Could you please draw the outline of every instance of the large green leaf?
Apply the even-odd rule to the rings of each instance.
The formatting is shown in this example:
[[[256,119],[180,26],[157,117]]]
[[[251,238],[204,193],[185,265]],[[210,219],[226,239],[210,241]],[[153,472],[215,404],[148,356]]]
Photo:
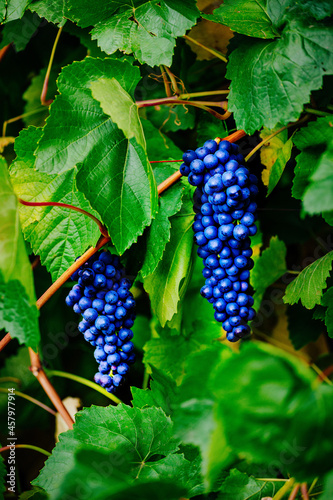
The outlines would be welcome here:
[[[19,220],[18,202],[9,179],[7,165],[4,159],[0,156],[0,198],[2,210],[0,229],[0,294],[2,298],[0,306],[0,321],[1,327],[9,331],[12,337],[18,339],[20,343],[24,343],[35,348],[39,340],[38,315],[35,303],[35,296],[32,269],[28,258]]]
[[[20,205],[20,216],[23,230],[26,238],[30,243],[35,253],[40,256],[42,262],[51,273],[54,280],[60,276],[88,246],[95,245],[100,234],[98,227],[90,218],[76,211],[60,207],[29,207]],[[98,216],[91,208],[89,202],[85,199],[84,195],[77,190],[75,180],[76,169],[74,168],[58,175],[51,175],[37,171],[34,169],[35,159],[33,153],[42,134],[42,129],[31,127],[22,131],[15,144],[15,149],[17,157],[10,169],[11,180],[16,194],[25,201],[42,202],[61,202],[78,207]]]
[[[287,286],[284,298],[284,302],[292,305],[296,303],[300,300],[304,307],[311,310],[316,304],[320,304],[323,291],[326,287],[326,281],[330,273],[332,267],[333,251],[331,251],[302,270],[295,280],[293,281]]]
[[[185,34],[186,30],[192,27],[199,16],[199,12],[195,4],[195,0],[185,0],[180,3],[175,0],[125,0],[121,4],[117,1],[98,0],[94,5],[94,12],[92,12],[90,2],[86,0],[79,2],[69,0],[69,7],[70,11],[69,17],[81,27],[95,26],[91,32],[93,39],[97,39],[99,45],[106,53],[111,54],[118,49],[128,54],[132,53],[142,63],[146,63],[152,66],[162,64],[171,65],[173,52],[176,38]]]
[[[300,361],[266,344],[248,344],[241,352],[222,363],[215,376],[218,407],[217,412],[218,424],[226,434],[228,444],[245,458],[257,463],[269,464],[284,474],[289,473],[298,480],[309,480],[330,470],[333,465],[332,445],[333,425],[331,414],[333,403],[333,390],[331,386],[314,384],[316,375]],[[226,384],[218,386],[221,380],[227,380]],[[220,446],[221,454],[224,446]]]
[[[181,209],[182,197],[185,185],[179,182],[163,193],[159,200],[159,209],[148,230],[146,252],[145,258],[141,270],[141,274],[144,278],[153,273],[162,257],[166,245],[170,238],[170,234],[171,224],[169,218],[174,215]],[[147,120],[142,121],[147,143],[147,149],[150,160],[155,161],[169,159],[175,160],[181,158],[182,154],[181,150],[167,137],[163,135]],[[178,163],[153,163],[154,177],[158,185],[175,172],[178,168]]]
[[[256,309],[259,307],[264,294],[267,287],[271,285],[287,272],[286,261],[286,247],[283,241],[279,241],[278,237],[272,237],[270,241],[269,247],[264,250],[260,256],[254,259],[254,266],[250,276],[250,280],[255,292],[254,298],[255,302],[254,306]]]
[[[126,457],[119,456],[115,457],[111,457],[99,452],[89,450],[88,452],[81,450],[75,454],[75,463],[65,476],[60,488],[51,495],[51,500],[77,499],[79,494],[81,498],[92,498],[95,500],[126,500],[130,499],[137,500],[178,500],[186,494],[186,489],[178,484],[175,484],[175,475],[180,476],[183,468],[174,472],[172,479],[160,479],[158,473],[156,476],[141,480],[131,482],[126,474],[119,469],[120,464],[122,467],[126,461]],[[143,469],[143,476],[146,469]]]
[[[310,91],[318,89],[322,86],[323,74],[333,74],[333,34],[330,27],[314,22],[309,25],[300,15],[286,25],[280,37],[273,41],[268,41],[239,37],[235,44],[236,48],[231,52],[226,76],[231,80],[229,99],[229,110],[234,112],[237,128],[242,129],[251,134],[257,130],[263,125],[271,129],[279,123],[284,125],[299,118],[304,104],[309,101]],[[239,63],[246,60],[246,64]]]
[[[162,326],[173,317],[177,311],[178,303],[183,297],[186,290],[186,285],[190,276],[191,256],[193,245],[193,238],[192,223],[193,221],[192,202],[189,196],[184,202],[181,211],[171,219],[171,237],[165,248],[162,259],[159,263],[153,274],[144,279],[144,284],[145,290],[149,293],[152,307]]]
[[[323,154],[326,150],[328,144],[332,139],[332,127],[330,117],[320,117],[315,121],[310,123],[295,134],[292,141],[301,152],[296,158],[295,177],[293,181],[292,195],[298,199],[302,199],[305,192],[311,181],[311,177],[316,171],[321,161]],[[316,203],[320,203],[320,200],[316,200]]]
[[[16,53],[17,52],[24,50],[38,28],[40,24],[41,20],[37,16],[33,16],[32,12],[26,11],[22,19],[16,19],[12,21],[7,23],[3,28],[1,33],[2,37],[1,36],[0,50],[4,47],[9,44],[14,44]],[[40,99],[39,102],[40,105]]]
[[[32,483],[43,488],[54,498],[61,498],[61,493],[67,490],[67,471],[73,482],[73,475],[81,475],[77,460],[80,454],[82,460],[89,462],[91,470],[102,472],[95,477],[97,492],[94,498],[107,498],[99,491],[105,489],[107,480],[110,488],[109,495],[126,481],[128,488],[133,482],[160,481],[173,480],[176,487],[183,487],[185,491],[195,493],[200,485],[200,478],[192,479],[193,471],[192,464],[182,455],[174,453],[178,451],[178,440],[173,439],[172,422],[160,408],[130,408],[124,404],[117,407],[92,407],[76,414],[76,421],[73,430],[60,435],[60,439],[37,479]],[[104,454],[99,461],[98,453]],[[113,472],[117,473],[113,479]]]
[[[269,6],[270,2],[266,0],[225,0],[221,6],[215,9],[212,16],[207,16],[210,20],[222,23],[226,25],[234,31],[249,36],[261,38],[274,38],[280,34],[273,24],[270,17]],[[290,2],[285,1],[280,3],[282,4]]]
[[[91,84],[101,78],[113,77],[131,97],[140,78],[139,70],[125,60],[95,59],[87,57],[83,62],[75,63],[64,68],[58,80],[59,95],[51,106],[50,114],[37,150],[36,168],[42,172],[58,174],[71,169],[77,164],[81,165],[77,178],[77,184],[80,191],[84,193],[94,209],[99,213],[107,226],[114,245],[121,254],[130,246],[142,232],[145,226],[149,225],[156,206],[156,186],[144,148],[133,138],[127,139],[122,132],[102,110],[98,101],[93,98],[91,92]]]

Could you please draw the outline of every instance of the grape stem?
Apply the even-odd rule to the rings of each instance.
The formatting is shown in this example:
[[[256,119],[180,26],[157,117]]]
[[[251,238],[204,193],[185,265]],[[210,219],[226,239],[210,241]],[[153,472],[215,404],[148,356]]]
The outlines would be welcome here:
[[[301,492],[302,498],[304,500],[309,500],[309,496],[307,487],[307,483],[305,482],[304,481],[301,485],[300,490],[301,488]]]
[[[68,379],[75,381],[93,389],[97,391],[105,396],[110,399],[117,404],[123,403],[122,401],[114,395],[108,392],[97,384],[85,378],[69,373],[61,371],[55,370],[47,370],[47,375],[51,377],[54,376],[62,377]]]
[[[56,412],[48,406],[36,399],[26,394],[19,391],[15,390],[15,395],[23,398],[38,406],[42,408],[53,415],[56,415]],[[2,388],[0,388],[0,393],[4,393],[6,394],[8,393],[8,389]]]
[[[215,117],[221,120],[225,120],[232,114],[226,110],[227,101],[217,102],[208,102],[209,106],[220,107],[226,111],[223,115],[217,112],[210,107],[206,105],[208,101],[196,101],[182,100],[176,96],[158,99],[154,99],[145,101],[136,101],[138,108],[149,107],[159,105],[190,105],[204,110],[211,114]]]
[[[2,138],[6,136],[6,132],[7,126],[8,124],[13,123],[21,119],[29,116],[35,114],[37,114],[43,111],[45,112],[45,107],[41,107],[41,106],[33,110],[22,114],[15,117],[9,119],[3,122],[2,134]]]
[[[199,46],[216,57],[227,63],[228,61],[228,59],[222,54],[220,52],[208,47],[189,36],[188,35],[184,35],[183,38],[198,46]]]
[[[47,69],[45,76],[42,90],[40,98],[42,107],[43,106],[49,106],[53,101],[53,99],[50,99],[46,100],[50,75],[56,50],[56,49],[63,27],[60,27],[57,33],[52,49]]]
[[[295,479],[294,478],[290,478],[274,496],[272,500],[281,500],[285,494],[286,493],[287,493],[294,484],[295,483]]]
[[[39,447],[33,445],[25,444],[18,444],[13,446],[15,446],[15,448],[22,448],[29,449],[40,452],[41,453],[48,457],[51,456],[51,453]],[[12,444],[1,448],[0,449],[0,453],[7,450],[11,449]]]
[[[166,72],[163,66],[164,65],[159,65],[160,69],[163,80],[165,91],[167,97],[171,97],[172,95],[171,89],[170,87],[170,83],[166,75]]]
[[[35,207],[44,207],[48,206],[57,207],[67,208],[76,211],[85,215],[93,220],[97,224],[99,228],[101,233],[104,237],[108,237],[108,233],[106,228],[101,221],[87,211],[75,206],[69,204],[58,202],[29,202],[22,199],[18,197],[19,203],[26,206]]]

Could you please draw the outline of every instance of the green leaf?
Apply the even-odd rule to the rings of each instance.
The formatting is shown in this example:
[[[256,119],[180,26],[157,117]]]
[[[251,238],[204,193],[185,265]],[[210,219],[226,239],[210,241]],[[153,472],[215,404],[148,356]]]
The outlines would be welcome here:
[[[22,19],[17,19],[13,21],[7,23],[3,28],[1,33],[2,37],[0,45],[0,49],[11,43],[15,45],[15,51],[18,52],[24,50],[38,28],[40,24],[41,20],[28,11],[26,11]]]
[[[263,481],[255,479],[256,478],[240,472],[236,469],[232,469],[227,477],[224,481],[220,490],[220,493],[216,500],[261,500],[265,497],[273,497],[279,489],[279,483],[275,482]]]
[[[218,137],[223,138],[228,135],[228,131],[227,127],[226,122],[219,119],[210,114],[206,113],[202,115],[202,116],[197,126],[196,133],[197,131],[197,145],[200,147],[207,140],[213,137]]]
[[[151,467],[160,467],[161,459],[167,455],[175,453],[178,449],[178,442],[173,438],[171,421],[160,408],[131,408],[122,404],[115,407],[110,406],[105,408],[93,406],[76,414],[76,422],[72,431],[61,434],[59,441],[38,477],[32,484],[43,487],[51,496],[56,498],[64,479],[66,472],[74,467],[75,461],[74,453],[84,447],[90,454],[95,451],[103,452],[112,464],[124,465],[129,479],[139,478],[145,464],[149,462]],[[150,461],[157,454],[160,458]]]
[[[289,337],[295,349],[300,349],[310,342],[315,342],[319,337],[323,331],[322,324],[314,319],[311,311],[308,310],[299,304],[297,304],[287,308]]]
[[[329,337],[333,338],[333,287],[332,287],[327,290],[327,291],[323,296],[322,300],[322,304],[327,307],[325,315],[325,323]]]
[[[128,140],[108,116],[103,113],[99,103],[91,95],[91,83],[111,74],[131,97],[140,78],[139,69],[133,66],[125,60],[95,59],[87,57],[83,62],[74,63],[64,68],[58,80],[59,94],[51,106],[50,114],[37,150],[36,169],[48,173],[60,173],[73,168],[76,164],[81,164],[77,177],[77,184],[80,191],[84,193],[94,209],[100,214],[109,231],[112,241],[119,253],[123,253],[150,222],[157,203],[156,186],[145,151],[133,138]]]
[[[332,139],[328,146],[328,148],[321,157],[317,168],[311,177],[311,182],[304,195],[303,204],[305,211],[311,214],[333,210],[333,175],[332,171],[333,155],[333,129],[331,127]]]
[[[100,232],[96,223],[86,216],[73,210],[60,207],[29,207],[20,205],[20,217],[25,237],[31,243],[34,253],[40,256],[42,264],[50,271],[54,280],[58,278],[74,261],[79,256],[90,246],[95,245],[98,239]],[[59,175],[50,175],[36,171],[34,167],[35,159],[33,152],[42,133],[41,129],[31,127],[22,131],[15,144],[15,149],[17,156],[10,169],[11,180],[17,196],[26,201],[41,202],[60,202],[73,205],[97,216],[82,193],[78,192],[75,182],[76,169],[69,170]]]
[[[151,367],[153,380],[150,383],[150,389],[143,390],[133,386],[131,389],[133,395],[133,399],[132,403],[134,407],[141,408],[148,406],[152,407],[153,406],[160,408],[168,415],[172,414],[171,408],[176,396],[176,384],[173,379],[162,371],[153,366]]]
[[[238,42],[234,42],[235,49],[230,54],[226,77],[231,80],[228,109],[233,112],[238,129],[243,129],[251,135],[263,125],[271,129],[279,123],[285,125],[298,119],[305,103],[309,100],[310,92],[318,89],[322,86],[323,74],[333,74],[333,60],[332,55],[333,35],[330,27],[314,22],[309,25],[299,16],[286,25],[280,37],[273,41],[265,41],[237,36]],[[245,64],[238,63],[245,60]]]
[[[22,118],[26,126],[32,125],[37,126],[43,126],[49,114],[48,108],[40,105],[40,97],[42,90],[46,72],[46,67],[37,75],[32,78],[29,86],[22,96],[26,103],[24,107],[24,114],[29,114]],[[47,95],[51,98],[55,96],[57,89],[56,84],[56,80],[59,72],[55,70],[52,70],[50,76]]]
[[[170,66],[172,62],[172,57],[176,38],[185,34],[186,30],[190,29],[195,23],[199,15],[194,0],[185,0],[180,4],[175,0],[141,0],[127,1],[120,3],[115,1],[99,0],[95,4],[94,12],[91,12],[90,3],[86,0],[79,3],[69,0],[69,18],[76,22],[80,27],[94,26],[91,32],[93,39],[97,39],[99,45],[106,53],[111,54],[118,49],[128,54],[133,53],[140,63],[146,63],[151,66],[163,64]]]
[[[319,500],[331,500],[331,496],[333,489],[333,472],[331,471],[325,476],[324,485],[324,490],[321,495],[320,494]]]
[[[78,494],[85,498],[94,498],[94,500],[126,500],[130,498],[134,500],[178,500],[186,494],[186,489],[175,483],[173,473],[173,480],[161,479],[157,475],[144,481],[138,480],[134,483],[130,482],[128,477],[119,469],[119,464],[123,465],[126,459],[122,456],[112,457],[111,458],[99,452],[89,452],[81,450],[75,456],[75,466],[73,466],[65,477],[59,492],[55,492],[51,497],[52,500],[76,499]],[[178,469],[177,476],[181,475]],[[168,472],[166,467],[163,472]],[[144,475],[146,469],[142,469]]]
[[[215,380],[217,387],[218,405],[217,412],[218,424],[226,434],[228,444],[245,458],[254,462],[270,464],[284,474],[288,473],[300,481],[309,481],[331,469],[333,465],[332,447],[333,424],[329,415],[333,404],[333,389],[329,386],[314,384],[315,374],[300,361],[266,344],[247,344],[240,353],[225,361],[216,373]],[[220,380],[227,380],[227,384],[220,385]],[[222,454],[224,448],[220,446]]]
[[[34,289],[33,277],[30,263],[28,258],[19,220],[18,203],[9,178],[7,165],[4,159],[0,156],[0,195],[2,210],[0,233],[0,295],[1,299],[0,312],[0,326],[10,332],[12,338],[17,338],[20,342],[35,348],[39,340],[38,315],[35,303],[36,299]]]
[[[214,11],[212,16],[204,16],[211,20],[217,22],[224,24],[234,31],[249,36],[261,38],[274,38],[279,35],[278,30],[274,27],[267,8],[268,0],[259,0],[255,1],[251,0],[225,0],[223,4]]]
[[[135,138],[138,144],[145,148],[145,141],[143,131],[138,112],[138,108],[134,101],[115,78],[109,79],[102,78],[97,81],[92,81],[91,86],[92,94],[95,100],[99,101],[104,113],[109,115],[114,123],[122,130],[124,134],[128,139]]]
[[[267,196],[269,196],[278,183],[284,171],[286,165],[290,158],[293,145],[291,137],[288,141],[288,133],[286,129],[274,137],[267,143],[263,145],[260,151],[261,162],[267,167],[262,172],[262,177],[263,183],[268,187]],[[276,130],[269,130],[265,128],[260,134],[260,138],[264,139],[273,133]]]
[[[47,1],[43,0],[35,0],[29,6],[30,10],[37,13],[39,17],[47,19],[47,21],[59,25],[59,27],[64,26],[66,21],[65,17],[68,17],[66,6],[67,2],[63,0],[52,0],[52,2]]]
[[[192,106],[182,105],[161,105],[157,107],[149,107],[145,109],[147,117],[154,125],[158,129],[166,133],[171,132],[175,132],[182,130],[193,129],[195,125],[195,112]]]
[[[323,291],[326,287],[326,281],[330,273],[332,267],[333,251],[332,251],[327,254],[306,267],[301,272],[294,281],[293,281],[287,286],[285,295],[283,299],[285,303],[291,304],[291,305],[296,303],[300,300],[304,307],[311,310],[316,304],[320,304]]]
[[[330,117],[320,117],[314,122],[310,122],[307,126],[303,128],[294,135],[293,140],[294,144],[301,152],[296,158],[295,177],[293,181],[292,196],[298,199],[302,199],[307,187],[309,186],[311,176],[316,170],[320,162],[322,155],[325,151],[329,142],[332,137],[332,128],[330,124]]]
[[[259,307],[264,294],[267,287],[271,285],[287,272],[286,261],[286,247],[283,241],[280,241],[276,236],[271,238],[269,247],[264,250],[260,256],[254,259],[254,266],[250,276],[250,280],[251,284],[255,290],[254,301],[254,308],[256,309]]]
[[[162,326],[173,317],[177,311],[178,303],[183,297],[186,290],[186,285],[190,274],[191,260],[191,256],[193,245],[193,238],[192,223],[193,221],[192,202],[189,196],[183,203],[181,211],[171,219],[171,239],[167,244],[162,258],[153,274],[144,279],[144,289],[149,293],[152,307],[156,315]]]
[[[196,328],[184,335],[172,336],[168,328],[161,329],[158,338],[153,338],[147,342],[144,348],[145,353],[143,362],[157,368],[175,380],[178,386],[186,373],[185,368],[187,358],[193,353],[197,352],[204,349],[212,343],[216,339],[216,335],[207,329],[202,329],[198,323]]]

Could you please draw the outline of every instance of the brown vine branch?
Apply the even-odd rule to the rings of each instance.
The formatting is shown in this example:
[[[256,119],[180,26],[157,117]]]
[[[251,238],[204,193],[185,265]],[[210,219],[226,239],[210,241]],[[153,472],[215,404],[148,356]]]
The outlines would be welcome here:
[[[1,49],[0,50],[0,63],[12,45],[11,43],[7,45]]]
[[[163,65],[160,65],[160,69],[163,80],[165,91],[167,97],[171,97],[172,95],[171,89],[170,87],[170,83],[166,75],[166,73],[164,69]]]
[[[172,91],[173,91],[175,95],[179,95],[181,93],[178,86],[177,81],[175,76],[168,67],[164,65],[164,68],[170,80],[171,84]]]
[[[53,99],[46,100],[50,75],[56,50],[57,45],[62,31],[63,27],[60,27],[56,36],[52,49],[46,73],[40,98],[42,106],[49,106],[53,101]]]
[[[29,202],[19,198],[18,199],[21,205],[32,207],[44,207],[48,206],[57,207],[67,208],[80,213],[90,218],[97,224],[99,228],[101,233],[104,237],[108,237],[108,233],[106,228],[99,219],[98,219],[90,213],[85,210],[75,206],[69,204],[58,202]]]
[[[304,481],[301,485],[301,491],[302,499],[305,500],[309,500],[309,496],[307,487],[307,483],[305,482]]]
[[[43,370],[40,359],[39,355],[32,350],[32,348],[29,348],[29,352],[31,363],[30,369],[33,374],[37,379],[53,404],[54,406],[62,417],[69,428],[72,429],[74,422],[68,411],[64,405],[61,399]]]

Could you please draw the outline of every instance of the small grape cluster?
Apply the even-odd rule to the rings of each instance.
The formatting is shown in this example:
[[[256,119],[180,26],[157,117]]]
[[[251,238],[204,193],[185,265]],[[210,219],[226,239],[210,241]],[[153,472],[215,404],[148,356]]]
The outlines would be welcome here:
[[[234,342],[247,335],[251,331],[247,323],[254,318],[253,299],[249,292],[249,278],[253,263],[250,236],[256,235],[257,229],[255,223],[257,205],[253,200],[258,193],[257,178],[244,167],[244,158],[239,152],[239,147],[226,141],[208,140],[199,149],[186,151],[183,156],[183,163],[180,168],[181,175],[188,176],[189,183],[196,187],[194,195],[194,209],[196,213],[193,225],[195,243],[199,246],[197,253],[204,261],[203,275],[206,280],[200,294],[211,302],[215,311],[214,318],[221,323],[229,341]]]
[[[135,301],[130,290],[132,283],[125,275],[125,270],[121,265],[119,257],[107,251],[101,251],[93,256],[72,275],[71,279],[79,282],[74,285],[66,298],[66,304],[83,317],[78,326],[79,331],[84,335],[85,340],[95,347],[94,356],[99,365],[98,370],[94,377],[95,382],[102,386],[109,392],[113,392],[122,382],[129,369],[129,365],[135,362],[132,339],[133,335],[131,328],[134,323],[135,315],[133,311]]]

